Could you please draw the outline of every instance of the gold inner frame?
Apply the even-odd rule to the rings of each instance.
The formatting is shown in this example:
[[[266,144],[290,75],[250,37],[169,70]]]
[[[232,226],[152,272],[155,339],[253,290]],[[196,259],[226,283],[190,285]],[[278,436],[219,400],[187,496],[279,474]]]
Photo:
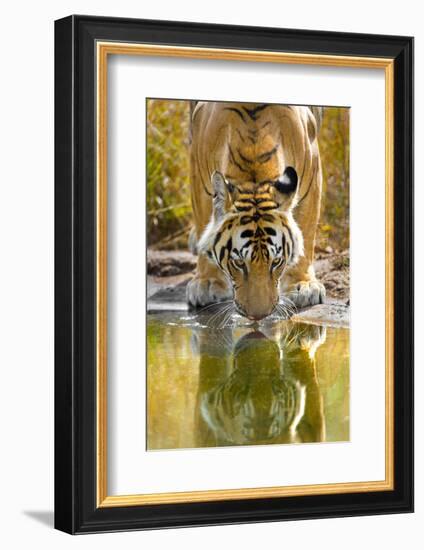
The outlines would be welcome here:
[[[262,498],[394,490],[394,426],[393,405],[394,383],[393,358],[394,350],[394,197],[393,167],[394,163],[393,135],[394,97],[394,60],[389,58],[356,57],[242,50],[188,47],[97,41],[97,64],[97,286],[97,503],[97,507],[109,507]],[[133,55],[225,60],[344,67],[385,69],[385,122],[386,132],[385,155],[385,171],[386,185],[385,202],[386,224],[385,232],[386,306],[385,320],[386,324],[385,349],[386,358],[385,387],[385,480],[307,485],[161,493],[108,496],[107,489],[107,63],[109,55]]]

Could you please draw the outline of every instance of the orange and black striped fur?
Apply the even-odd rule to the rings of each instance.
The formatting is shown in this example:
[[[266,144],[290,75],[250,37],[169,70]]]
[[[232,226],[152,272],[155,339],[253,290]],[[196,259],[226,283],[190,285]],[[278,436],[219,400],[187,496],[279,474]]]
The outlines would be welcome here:
[[[317,139],[320,111],[314,108],[261,104],[198,102],[192,112],[191,185],[195,227],[192,235],[199,258],[196,275],[187,288],[188,303],[194,307],[201,307],[211,303],[234,299],[238,311],[249,318],[258,320],[273,312],[283,291],[295,305],[300,306],[321,302],[325,293],[323,285],[316,280],[312,264],[316,228],[319,214],[322,176]]]

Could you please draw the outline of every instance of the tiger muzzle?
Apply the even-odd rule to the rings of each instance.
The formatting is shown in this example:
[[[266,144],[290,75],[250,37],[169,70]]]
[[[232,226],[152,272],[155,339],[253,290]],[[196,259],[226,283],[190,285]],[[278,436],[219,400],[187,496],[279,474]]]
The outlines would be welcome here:
[[[261,307],[261,304],[256,304],[256,307],[252,308],[248,307],[245,307],[240,304],[236,302],[236,308],[238,313],[243,316],[249,319],[249,320],[258,321],[272,314],[275,310],[276,304],[270,305],[266,305],[265,307]]]

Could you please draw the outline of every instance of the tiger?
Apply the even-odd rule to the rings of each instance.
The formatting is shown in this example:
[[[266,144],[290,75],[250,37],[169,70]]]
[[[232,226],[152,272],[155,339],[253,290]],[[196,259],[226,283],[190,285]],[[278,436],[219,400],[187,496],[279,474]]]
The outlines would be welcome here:
[[[272,314],[283,295],[297,308],[322,303],[325,296],[325,287],[316,277],[313,266],[315,239],[321,204],[322,172],[318,143],[318,134],[323,114],[322,108],[316,107],[253,103],[237,103],[200,101],[191,103],[191,141],[190,164],[191,197],[194,225],[190,237],[190,248],[198,255],[195,275],[187,286],[186,294],[189,308],[198,309],[214,303],[233,301],[237,312],[248,319],[258,321]]]
[[[325,419],[322,395],[316,373],[315,352],[325,341],[325,328],[296,323],[292,326],[287,325],[285,335],[280,341],[267,337],[263,331],[255,330],[247,333],[237,340],[230,355],[222,353],[222,336],[215,338],[215,354],[210,333],[204,335],[202,345],[204,353],[200,354],[198,396],[195,416],[196,422],[197,445],[201,447],[212,446],[321,442],[326,440]]]

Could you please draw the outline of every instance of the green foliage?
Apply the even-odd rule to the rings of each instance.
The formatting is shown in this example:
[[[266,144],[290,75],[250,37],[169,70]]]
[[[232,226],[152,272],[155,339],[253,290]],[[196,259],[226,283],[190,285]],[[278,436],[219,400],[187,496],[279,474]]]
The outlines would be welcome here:
[[[159,248],[185,248],[191,223],[191,212],[189,178],[189,162],[190,106],[189,101],[148,99],[147,112],[147,185],[148,237],[149,245]],[[323,248],[329,246],[339,251],[349,247],[349,108],[325,108],[323,122],[319,137],[319,143],[323,173],[323,190],[321,215],[317,238],[317,245]]]
[[[178,245],[186,246],[191,213],[189,178],[189,102],[182,101],[150,99],[147,105],[147,199],[148,221],[148,236],[149,244],[163,245],[169,249]]]
[[[324,117],[319,136],[319,144],[323,174],[323,187],[320,223],[317,238],[318,245],[324,248],[328,246],[341,250],[349,247],[349,108],[341,108],[329,107],[324,109]]]

